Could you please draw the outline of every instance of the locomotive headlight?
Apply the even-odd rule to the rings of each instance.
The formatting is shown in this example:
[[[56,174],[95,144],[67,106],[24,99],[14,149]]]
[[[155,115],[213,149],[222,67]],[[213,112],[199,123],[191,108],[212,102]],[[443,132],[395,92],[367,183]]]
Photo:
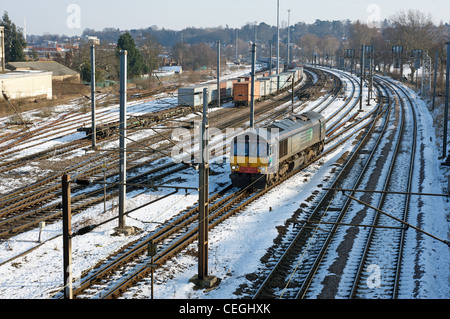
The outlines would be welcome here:
[[[261,167],[259,168],[262,173],[265,173],[266,172],[266,168],[265,167]]]
[[[233,164],[231,168],[234,170],[237,170],[239,167],[240,166],[234,165]]]

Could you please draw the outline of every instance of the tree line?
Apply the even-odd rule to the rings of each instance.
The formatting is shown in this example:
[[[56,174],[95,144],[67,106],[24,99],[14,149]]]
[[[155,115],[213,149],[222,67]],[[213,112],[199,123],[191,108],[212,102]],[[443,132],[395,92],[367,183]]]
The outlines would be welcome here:
[[[256,39],[258,46],[259,56],[269,56],[269,41],[275,46],[277,32],[276,27],[261,23],[248,23],[239,29],[220,26],[215,28],[189,28],[179,31],[160,29],[156,26],[140,29],[134,29],[124,32],[115,28],[106,28],[101,31],[85,28],[83,35],[97,36],[102,42],[96,49],[97,74],[98,80],[118,79],[118,53],[120,49],[128,50],[129,78],[151,73],[158,68],[159,61],[158,57],[162,52],[170,54],[180,61],[184,69],[195,70],[203,66],[214,68],[216,64],[216,41],[221,41],[222,53],[226,59],[233,59],[235,53],[235,44],[238,40],[239,55],[250,56],[250,43]],[[313,24],[299,22],[289,27],[293,55],[305,62],[310,62],[315,54],[323,58],[327,57],[336,61],[338,56],[342,56],[345,49],[354,49],[357,53],[362,44],[371,45],[382,57],[376,61],[386,68],[393,63],[391,52],[394,45],[402,45],[405,56],[415,49],[420,49],[432,56],[437,50],[439,57],[440,77],[445,73],[446,53],[445,46],[450,34],[450,25],[444,24],[434,25],[431,15],[415,10],[397,12],[391,19],[380,22],[378,27],[372,27],[360,21],[326,21],[317,19]],[[23,49],[26,45],[21,30],[13,24],[5,11],[0,25],[5,25],[7,61],[24,61]],[[84,42],[78,50],[68,54],[61,62],[81,73],[84,79],[90,79],[90,67],[89,44]],[[280,33],[280,56],[285,57],[287,50],[287,28],[281,28]],[[414,65],[411,61],[410,69],[414,70]]]
[[[442,23],[435,25],[430,14],[427,14],[417,10],[399,11],[388,20],[383,21],[378,28],[372,27],[367,24],[357,21],[348,25],[345,32],[345,36],[340,39],[330,34],[319,36],[313,33],[309,33],[304,35],[299,38],[297,43],[302,49],[302,53],[306,60],[311,61],[314,54],[323,57],[333,58],[337,60],[337,56],[343,57],[344,49],[355,49],[356,57],[360,56],[359,52],[363,44],[372,46],[377,55],[376,63],[375,67],[389,69],[394,62],[392,51],[394,46],[401,46],[403,50],[398,56],[403,58],[404,62],[409,64],[411,70],[410,81],[414,82],[415,66],[415,60],[412,55],[413,50],[421,50],[432,58],[432,63],[434,64],[435,53],[438,52],[439,62],[439,75],[443,78],[446,61],[446,42],[448,41],[450,33],[450,25]]]
[[[23,50],[26,48],[26,42],[23,35],[22,30],[15,25],[11,20],[6,10],[0,20],[0,26],[4,26],[4,32],[5,58],[6,62],[13,61],[18,62],[25,61],[25,55]]]

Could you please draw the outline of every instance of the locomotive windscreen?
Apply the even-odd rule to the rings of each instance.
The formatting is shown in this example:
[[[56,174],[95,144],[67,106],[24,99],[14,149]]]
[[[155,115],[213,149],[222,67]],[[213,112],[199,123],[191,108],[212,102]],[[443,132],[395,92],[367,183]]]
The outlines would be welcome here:
[[[259,139],[259,136],[252,137],[251,140],[249,135],[245,135],[245,139],[242,135],[234,138],[233,149],[233,153],[230,155],[235,156],[256,157],[269,155],[268,150],[267,143],[264,141]]]

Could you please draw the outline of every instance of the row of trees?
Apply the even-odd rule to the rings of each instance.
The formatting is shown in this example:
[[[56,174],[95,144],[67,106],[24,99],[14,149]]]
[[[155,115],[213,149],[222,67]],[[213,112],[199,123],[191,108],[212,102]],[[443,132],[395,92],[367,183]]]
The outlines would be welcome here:
[[[163,52],[164,46],[174,57],[181,62],[184,69],[195,70],[203,66],[215,67],[216,62],[215,41],[220,40],[222,44],[222,54],[229,59],[233,59],[235,52],[234,47],[237,35],[239,39],[239,54],[250,55],[249,43],[256,38],[259,47],[258,54],[262,56],[268,56],[270,40],[275,47],[276,27],[261,23],[252,22],[239,29],[226,27],[208,28],[189,28],[179,31],[166,30],[153,26],[145,29],[131,30],[125,33],[116,28],[108,28],[101,31],[86,29],[82,35],[94,35],[100,38],[102,44],[97,46],[96,55],[98,81],[118,78],[118,51],[125,48],[128,52],[128,67],[129,77],[152,73],[158,66],[158,55]],[[385,52],[385,58],[376,60],[387,68],[393,62],[389,53],[394,45],[402,45],[405,53],[415,49],[421,49],[433,56],[438,49],[442,76],[446,59],[445,44],[450,33],[448,24],[434,25],[431,16],[418,11],[399,12],[389,20],[382,21],[380,28],[372,28],[362,22],[316,20],[312,25],[300,22],[290,26],[291,43],[298,45],[297,49],[290,52],[309,61],[314,53],[330,57],[336,57],[343,54],[344,49],[353,48],[357,53],[362,44],[373,45],[377,53]],[[22,32],[10,20],[6,11],[0,23],[5,26],[7,60],[20,61],[24,59],[23,50],[25,43]],[[85,43],[80,49],[60,61],[70,67],[81,72],[83,79],[90,79],[90,65],[89,44]],[[287,50],[287,27],[281,30],[281,57],[285,57]],[[107,43],[117,43],[113,47]]]
[[[127,74],[128,78],[134,78],[146,74],[150,74],[159,67],[159,60],[158,56],[162,50],[159,44],[150,37],[141,37],[136,40],[127,32],[118,37],[117,45],[113,46],[104,42],[95,46],[96,66],[96,81],[101,82],[107,80],[117,80],[119,76],[119,72],[120,68],[119,61],[120,50],[127,50]],[[79,71],[83,80],[91,82],[91,72],[90,43],[84,42],[75,53],[69,53],[65,60],[60,62],[73,69]]]
[[[147,74],[151,76],[154,71],[158,69],[161,63],[161,58],[159,57],[163,52],[163,48],[151,34],[141,34],[135,38],[128,32],[119,36],[116,47],[101,41],[102,44],[96,46],[96,81],[113,80],[117,80],[119,75],[119,50],[127,50],[128,68],[128,77],[132,78]],[[172,56],[176,61],[180,61],[184,70],[196,70],[202,67],[212,68],[216,66],[217,57],[215,49],[204,43],[200,43],[191,45],[178,42],[170,50]],[[89,82],[91,77],[90,44],[85,42],[76,52],[72,58],[69,53],[69,59],[62,60],[60,62],[80,72],[82,79]]]
[[[388,69],[393,63],[392,46],[402,46],[404,61],[409,61],[411,70],[411,82],[413,79],[415,68],[414,59],[410,59],[412,50],[419,49],[434,57],[434,53],[438,51],[440,60],[439,63],[441,70],[440,75],[443,77],[446,60],[446,43],[450,34],[450,26],[447,24],[434,25],[431,15],[415,10],[397,12],[389,21],[386,20],[382,23],[381,28],[372,28],[365,24],[358,21],[348,25],[344,35],[341,39],[330,34],[320,37],[315,34],[308,33],[300,37],[297,43],[302,50],[302,54],[307,60],[311,60],[314,53],[323,56],[333,57],[342,56],[345,49],[355,49],[357,56],[362,44],[374,46],[374,49],[377,53],[376,63],[381,64]]]
[[[22,30],[18,28],[11,20],[6,10],[0,20],[0,26],[4,26],[5,38],[5,56],[6,62],[12,62],[10,61],[19,62],[25,60],[25,55],[23,49],[26,48],[26,42],[23,35]]]

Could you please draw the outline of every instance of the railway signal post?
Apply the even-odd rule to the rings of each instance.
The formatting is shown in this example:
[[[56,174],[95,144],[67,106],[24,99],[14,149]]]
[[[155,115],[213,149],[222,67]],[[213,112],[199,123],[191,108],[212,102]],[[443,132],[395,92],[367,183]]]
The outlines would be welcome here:
[[[209,158],[208,141],[209,135],[208,128],[209,124],[208,117],[208,102],[206,98],[207,94],[207,90],[206,87],[203,91],[203,115],[202,128],[200,138],[200,148],[199,152],[201,161],[199,167],[199,210],[198,243],[198,274],[190,279],[195,285],[208,288],[212,287],[217,281],[217,277],[208,275],[208,239],[209,217]]]

